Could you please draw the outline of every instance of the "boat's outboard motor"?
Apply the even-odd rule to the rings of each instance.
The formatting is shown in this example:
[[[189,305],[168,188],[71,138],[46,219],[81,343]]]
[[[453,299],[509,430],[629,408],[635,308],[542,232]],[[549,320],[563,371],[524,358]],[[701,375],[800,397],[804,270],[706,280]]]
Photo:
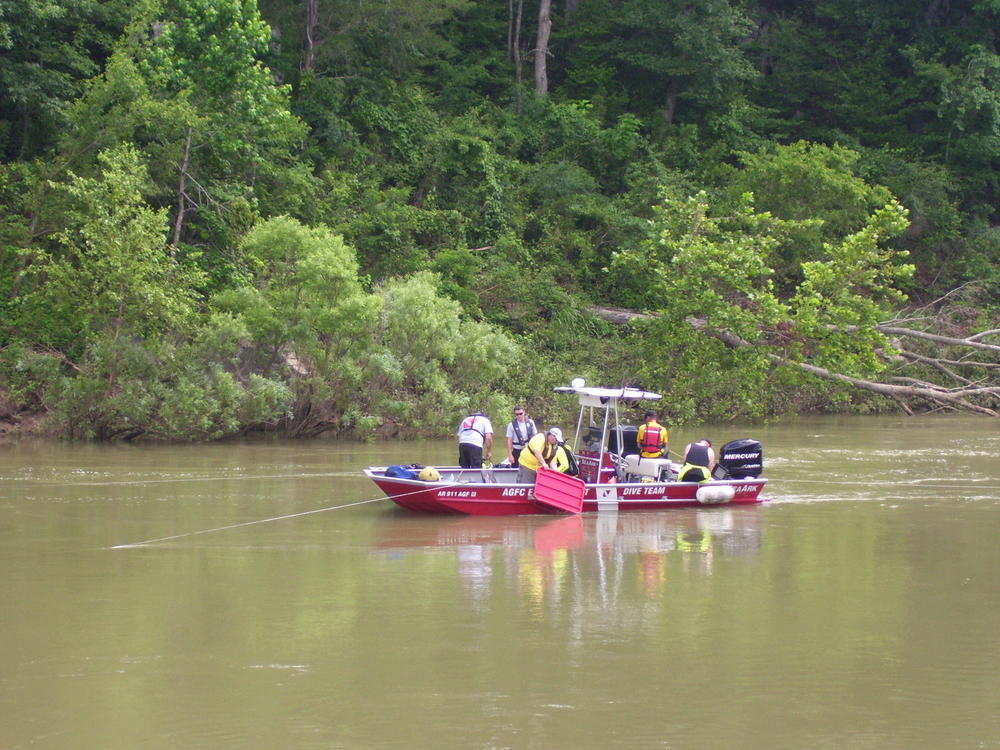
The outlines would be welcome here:
[[[713,477],[717,479],[733,479],[756,478],[763,472],[763,449],[761,443],[753,439],[745,438],[728,442],[720,448],[717,465],[713,472]]]

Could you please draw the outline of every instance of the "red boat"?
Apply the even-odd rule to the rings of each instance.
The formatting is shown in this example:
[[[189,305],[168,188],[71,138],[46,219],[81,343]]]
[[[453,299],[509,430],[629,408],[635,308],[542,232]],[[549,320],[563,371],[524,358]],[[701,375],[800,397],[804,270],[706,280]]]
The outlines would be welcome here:
[[[663,398],[660,394],[633,388],[588,387],[578,378],[571,386],[555,388],[556,392],[577,395],[580,408],[573,448],[579,462],[582,501],[571,510],[604,511],[661,510],[666,508],[729,504],[754,504],[767,500],[760,495],[767,481],[761,474],[763,469],[763,450],[759,442],[748,438],[729,442],[721,448],[712,479],[702,482],[676,482],[678,465],[667,458],[641,458],[636,443],[636,428],[620,423],[619,407]],[[516,483],[517,468],[464,469],[457,467],[437,467],[438,480],[402,477],[394,467],[368,467],[363,471],[397,505],[417,512],[499,516],[565,512],[571,508],[562,497],[554,498],[546,486]]]

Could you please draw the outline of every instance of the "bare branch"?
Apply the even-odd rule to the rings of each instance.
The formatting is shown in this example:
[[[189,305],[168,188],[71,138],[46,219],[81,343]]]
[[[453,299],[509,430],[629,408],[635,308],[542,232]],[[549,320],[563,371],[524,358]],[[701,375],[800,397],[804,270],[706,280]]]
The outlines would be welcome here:
[[[851,377],[806,363],[793,361],[774,355],[768,355],[774,361],[793,366],[822,378],[847,383],[858,388],[885,395],[897,400],[906,396],[919,398],[929,402],[995,417],[1000,417],[1000,412],[969,401],[964,396],[993,393],[998,389],[978,389],[974,391],[952,392],[932,386],[928,387],[913,385],[907,386],[882,383]]]
[[[624,308],[608,307],[599,307],[593,306],[589,308],[591,312],[604,319],[617,324],[625,324],[635,319],[653,319],[659,316],[652,314],[642,313]]]
[[[968,337],[967,340],[970,341],[978,341],[988,336],[1000,334],[1000,329],[989,330],[980,332]]]
[[[900,354],[903,358],[913,361],[925,364],[938,370],[957,381],[969,384],[971,381],[948,368],[945,363],[936,358],[927,357],[907,351],[901,351]]]
[[[884,333],[923,339],[937,343],[959,346],[966,346],[1000,353],[1000,345],[985,344],[970,338],[961,339],[910,329],[881,325],[877,325],[876,330]]]

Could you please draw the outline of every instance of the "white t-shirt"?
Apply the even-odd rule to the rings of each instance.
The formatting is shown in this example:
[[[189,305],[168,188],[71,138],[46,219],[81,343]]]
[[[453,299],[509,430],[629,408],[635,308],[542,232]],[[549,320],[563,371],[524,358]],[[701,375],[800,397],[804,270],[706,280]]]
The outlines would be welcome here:
[[[493,433],[492,425],[489,419],[482,415],[470,415],[463,420],[458,430],[457,435],[460,443],[467,443],[481,447],[485,445],[485,435]]]

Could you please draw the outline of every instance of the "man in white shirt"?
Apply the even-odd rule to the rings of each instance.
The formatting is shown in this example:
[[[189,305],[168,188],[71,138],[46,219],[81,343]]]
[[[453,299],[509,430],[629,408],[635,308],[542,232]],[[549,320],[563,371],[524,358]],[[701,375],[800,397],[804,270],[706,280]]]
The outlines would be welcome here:
[[[481,412],[472,412],[463,420],[458,429],[457,436],[459,447],[459,464],[461,468],[482,468],[484,449],[488,460],[492,458],[493,429],[490,420]]]

